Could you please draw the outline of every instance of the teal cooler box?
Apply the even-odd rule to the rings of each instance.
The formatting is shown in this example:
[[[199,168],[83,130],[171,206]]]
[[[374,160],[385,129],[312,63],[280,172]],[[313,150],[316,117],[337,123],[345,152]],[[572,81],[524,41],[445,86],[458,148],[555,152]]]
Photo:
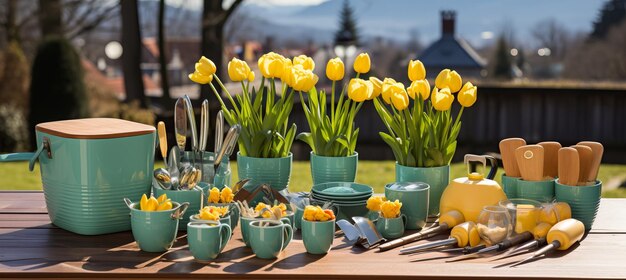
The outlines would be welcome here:
[[[0,161],[29,160],[32,172],[36,159],[40,161],[44,195],[50,219],[56,226],[75,233],[85,235],[96,235],[131,230],[128,208],[122,199],[129,198],[134,201],[138,201],[142,195],[150,193],[155,147],[155,127],[118,119],[94,118],[59,121],[38,124],[36,127],[37,149],[36,153],[24,153],[1,155]]]

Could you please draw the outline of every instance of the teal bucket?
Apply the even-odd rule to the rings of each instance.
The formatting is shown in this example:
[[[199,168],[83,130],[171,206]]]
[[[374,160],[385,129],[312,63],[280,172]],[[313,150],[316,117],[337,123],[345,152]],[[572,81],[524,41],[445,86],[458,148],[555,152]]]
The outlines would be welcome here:
[[[600,206],[602,187],[602,181],[597,181],[594,185],[588,186],[571,186],[560,184],[557,179],[555,189],[556,200],[559,202],[565,202],[569,204],[572,212],[572,218],[579,220],[584,224],[586,231],[590,231],[595,219]]]
[[[189,203],[180,204],[172,200],[173,205],[172,209],[163,211],[143,211],[139,209],[139,203],[131,203],[129,199],[124,199],[127,207],[131,210],[130,212],[133,237],[142,251],[151,252],[164,252],[170,249],[174,242],[176,237],[180,218],[185,215]]]
[[[310,165],[313,183],[315,185],[330,182],[355,182],[358,162],[358,153],[355,152],[354,155],[341,157],[331,157],[315,155],[312,151],[310,154]]]
[[[449,175],[450,167],[449,165],[437,167],[409,167],[401,165],[396,162],[396,182],[420,182],[428,184],[430,186],[429,193],[429,208],[428,210],[429,216],[437,216],[439,213],[439,206],[441,197],[445,189],[449,183]]]
[[[183,217],[180,224],[179,229],[185,231],[187,227],[188,222],[190,221],[189,216],[194,214],[198,214],[203,204],[203,200],[206,190],[201,191],[197,189],[187,190],[165,190],[158,187],[157,188],[155,183],[155,187],[153,187],[154,195],[156,197],[166,194],[168,198],[174,201],[181,203],[186,202],[190,204],[187,210],[188,214]]]

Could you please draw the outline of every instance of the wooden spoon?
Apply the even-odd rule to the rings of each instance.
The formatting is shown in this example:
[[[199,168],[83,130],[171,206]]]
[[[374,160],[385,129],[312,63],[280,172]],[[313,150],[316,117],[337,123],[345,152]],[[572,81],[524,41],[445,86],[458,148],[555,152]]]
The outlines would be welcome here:
[[[580,162],[578,152],[576,149],[570,147],[567,147],[559,149],[558,154],[558,172],[559,182],[564,185],[573,186],[577,185],[579,177],[580,167]]]
[[[544,178],[543,174],[544,158],[544,148],[539,145],[528,145],[517,148],[515,151],[515,157],[517,161],[522,178],[527,181],[540,181]]]
[[[587,177],[587,181],[594,182],[597,180],[597,176],[601,162],[603,154],[604,149],[602,144],[598,142],[588,141],[584,141],[577,144],[590,147],[593,153],[593,156],[590,168],[590,171]]]
[[[576,149],[578,153],[579,157],[580,165],[580,169],[578,182],[582,185],[586,184],[587,182],[588,175],[590,171],[593,158],[593,153],[591,148],[587,146],[579,145],[575,145],[571,147]]]
[[[544,176],[554,178],[558,176],[558,150],[562,147],[560,143],[552,141],[547,142],[542,142],[537,144],[544,148]]]
[[[526,141],[521,138],[508,138],[500,141],[499,146],[503,164],[504,169],[507,176],[512,177],[521,177],[520,172],[515,155],[515,150],[520,147],[526,145]]]

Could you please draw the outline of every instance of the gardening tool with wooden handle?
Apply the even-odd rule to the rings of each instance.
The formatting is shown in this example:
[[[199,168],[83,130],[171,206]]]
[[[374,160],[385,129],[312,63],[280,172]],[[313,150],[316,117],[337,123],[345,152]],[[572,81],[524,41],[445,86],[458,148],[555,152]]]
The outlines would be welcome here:
[[[542,181],[544,178],[543,174],[544,166],[544,150],[542,146],[538,145],[527,145],[519,147],[515,151],[515,157],[517,161],[522,178],[527,181]]]
[[[579,145],[575,145],[571,147],[577,150],[579,156],[580,168],[578,180],[578,185],[585,185],[587,182],[587,178],[590,171],[593,158],[593,153],[591,148],[587,146]]]
[[[503,164],[505,170],[505,174],[510,177],[521,177],[519,169],[515,156],[515,150],[520,147],[526,145],[526,141],[521,138],[508,138],[500,141],[499,146]]]
[[[167,150],[168,146],[167,141],[167,137],[165,125],[163,121],[159,121],[157,126],[157,130],[159,139],[159,146],[161,154],[163,159],[164,166],[166,169],[168,165],[167,162]]]
[[[556,178],[558,175],[558,150],[562,147],[560,143],[552,141],[546,142],[541,142],[537,144],[544,148],[544,177]]]
[[[455,245],[462,248],[468,246],[477,246],[481,241],[478,231],[474,222],[468,221],[455,226],[451,231],[450,236],[448,239],[436,241],[404,248],[400,250],[400,254],[411,254],[413,253],[443,246]]]
[[[579,175],[580,171],[580,161],[579,156],[577,150],[571,147],[565,147],[558,150],[558,158],[559,164],[558,171],[559,183],[570,186],[574,186],[578,184]]]
[[[547,238],[548,245],[539,250],[531,256],[510,266],[514,267],[533,260],[539,257],[555,250],[567,250],[573,245],[581,240],[585,232],[585,227],[583,223],[575,219],[566,219],[554,225],[548,233]]]
[[[474,253],[461,256],[445,261],[448,262],[455,262],[469,259],[480,258],[497,253],[503,252],[508,249],[512,247],[527,241],[533,239],[533,234],[528,231],[523,232],[523,233],[516,235],[501,242],[485,248],[478,251]]]
[[[587,179],[588,182],[594,182],[597,180],[597,176],[601,162],[603,154],[604,149],[602,144],[598,142],[584,141],[577,144],[577,145],[581,145],[590,147],[593,153],[593,156]]]
[[[454,210],[441,214],[439,221],[439,225],[422,231],[399,238],[383,244],[379,246],[380,251],[385,251],[410,243],[420,240],[432,237],[436,235],[440,234],[457,225],[464,222],[465,218],[461,212]]]

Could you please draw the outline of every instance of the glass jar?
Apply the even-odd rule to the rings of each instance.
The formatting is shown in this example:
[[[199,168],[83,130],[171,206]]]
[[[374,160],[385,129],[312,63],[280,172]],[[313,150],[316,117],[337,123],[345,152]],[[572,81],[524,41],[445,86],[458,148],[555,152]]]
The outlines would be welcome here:
[[[499,205],[507,209],[511,218],[511,223],[513,227],[515,234],[520,234],[527,231],[532,232],[535,227],[539,222],[539,216],[544,206],[539,202],[535,200],[529,199],[509,199],[507,200],[500,201]]]
[[[477,223],[477,227],[480,237],[484,240],[487,245],[492,245],[503,241],[508,237],[509,237],[512,231],[511,217],[507,209],[501,206],[485,206],[478,217]]]

